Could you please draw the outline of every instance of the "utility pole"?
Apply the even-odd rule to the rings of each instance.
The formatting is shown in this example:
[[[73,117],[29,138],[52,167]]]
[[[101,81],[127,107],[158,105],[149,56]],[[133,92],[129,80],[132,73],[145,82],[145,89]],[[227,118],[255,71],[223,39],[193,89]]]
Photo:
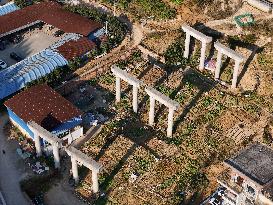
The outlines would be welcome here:
[[[105,24],[105,34],[108,35],[108,21],[106,21]]]

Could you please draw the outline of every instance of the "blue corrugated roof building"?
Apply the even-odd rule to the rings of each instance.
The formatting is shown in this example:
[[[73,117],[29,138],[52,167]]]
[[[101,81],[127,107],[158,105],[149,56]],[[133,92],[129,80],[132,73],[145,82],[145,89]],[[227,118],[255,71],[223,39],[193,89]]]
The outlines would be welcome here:
[[[9,2],[11,3],[8,3],[2,6],[0,6],[0,16],[7,14],[20,9],[14,2]]]
[[[25,59],[14,65],[0,72],[0,100],[16,92],[26,86],[26,84],[32,81],[44,76],[48,74],[58,67],[60,67],[68,64],[68,62],[62,55],[57,52],[50,49],[45,49],[37,54]]]

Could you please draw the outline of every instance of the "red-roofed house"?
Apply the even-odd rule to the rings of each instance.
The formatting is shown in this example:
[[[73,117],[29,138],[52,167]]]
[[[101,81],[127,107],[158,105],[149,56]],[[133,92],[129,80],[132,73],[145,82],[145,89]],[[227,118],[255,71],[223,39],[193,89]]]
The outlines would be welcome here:
[[[4,103],[8,111],[9,117],[12,123],[20,129],[22,133],[29,137],[33,138],[34,136],[33,132],[29,128],[27,124],[29,121],[33,121],[47,130],[56,135],[64,134],[68,134],[72,131],[76,131],[75,127],[82,129],[81,125],[82,119],[81,117],[83,113],[70,102],[64,98],[50,87],[47,85],[37,85],[19,93]]]
[[[74,40],[67,42],[61,46],[57,48],[58,53],[59,53],[68,60],[71,60],[76,57],[80,57],[91,51],[96,49],[97,47],[95,43],[91,41],[87,38],[85,37],[83,37],[75,41]]]
[[[10,33],[12,33],[35,24],[39,22],[43,22],[52,25],[57,28],[62,30],[67,33],[76,33],[81,34],[84,36],[88,36],[92,32],[96,31],[97,29],[102,28],[102,25],[98,23],[87,18],[66,10],[61,7],[58,3],[50,1],[51,2],[43,2],[29,6],[2,16],[0,18],[0,37],[4,36]]]

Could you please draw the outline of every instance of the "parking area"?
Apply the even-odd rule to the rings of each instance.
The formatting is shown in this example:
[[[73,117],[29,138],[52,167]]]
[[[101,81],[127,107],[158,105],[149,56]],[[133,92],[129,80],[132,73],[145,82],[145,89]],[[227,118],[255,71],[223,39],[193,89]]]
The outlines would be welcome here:
[[[45,32],[45,29],[39,30],[38,28],[31,31],[20,34],[22,36],[22,40],[18,43],[17,44],[9,42],[4,50],[0,50],[0,59],[4,61],[8,66],[8,67],[16,63],[17,63],[17,61],[11,58],[9,54],[13,52],[24,59],[33,55],[48,47],[60,39],[62,37],[55,37],[55,36]]]
[[[0,0],[0,6],[4,5],[9,2],[7,1],[9,0]]]

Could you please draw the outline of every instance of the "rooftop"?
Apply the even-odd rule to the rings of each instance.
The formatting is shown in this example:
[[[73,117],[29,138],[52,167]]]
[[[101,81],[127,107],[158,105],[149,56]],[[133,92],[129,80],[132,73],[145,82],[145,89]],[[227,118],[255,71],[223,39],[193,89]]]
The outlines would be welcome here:
[[[256,144],[252,145],[243,150],[236,156],[226,161],[226,165],[227,164],[232,168],[237,170],[248,177],[255,182],[261,185],[264,185],[269,182],[273,179],[273,170],[272,166],[273,162],[273,150],[268,147],[264,145],[260,144]]]
[[[19,28],[23,28],[23,27],[32,23],[41,21],[54,26],[68,33],[77,33],[82,35],[87,36],[92,32],[102,27],[100,24],[87,18],[63,9],[62,6],[55,2],[43,2],[41,3],[35,4],[7,14],[0,17],[0,36],[5,34],[5,33],[13,31]]]
[[[49,131],[63,123],[68,121],[75,117],[79,117],[83,113],[78,109],[70,102],[64,98],[50,87],[47,85],[38,85],[30,88],[26,90],[21,92],[5,102],[5,106],[12,110],[16,115],[26,122],[33,121],[44,128]]]
[[[94,50],[92,49],[96,48],[96,44],[85,37],[83,37],[77,40],[74,40],[67,42],[61,46],[57,48],[58,52],[68,60],[70,60],[76,57],[79,57],[85,54],[89,51]]]

